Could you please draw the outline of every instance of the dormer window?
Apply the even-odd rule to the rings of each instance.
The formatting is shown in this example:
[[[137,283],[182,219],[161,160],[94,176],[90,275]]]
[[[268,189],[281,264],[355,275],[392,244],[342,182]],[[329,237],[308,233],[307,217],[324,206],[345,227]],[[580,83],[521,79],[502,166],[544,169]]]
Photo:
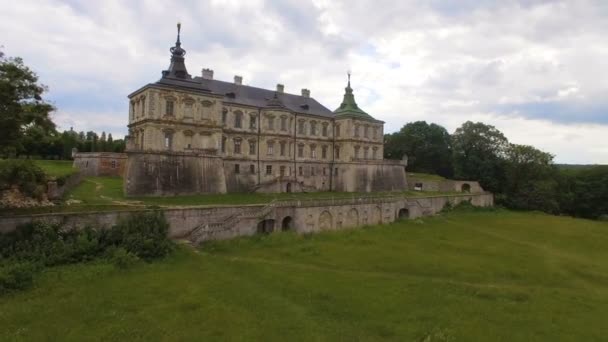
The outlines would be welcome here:
[[[230,93],[226,93],[226,97],[233,99],[237,96],[236,95],[234,92],[228,92]]]
[[[304,110],[309,110],[309,105],[307,104],[302,104],[300,107]]]

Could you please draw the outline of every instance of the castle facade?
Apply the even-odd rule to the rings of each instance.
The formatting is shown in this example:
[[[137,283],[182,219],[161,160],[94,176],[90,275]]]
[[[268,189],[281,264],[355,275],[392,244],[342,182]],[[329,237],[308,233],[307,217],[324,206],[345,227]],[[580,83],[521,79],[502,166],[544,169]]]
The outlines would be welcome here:
[[[350,83],[350,75],[342,102],[336,110],[331,111],[310,96],[310,91],[303,88],[300,95],[285,93],[283,85],[277,84],[276,89],[270,90],[244,85],[241,76],[235,76],[233,83],[214,79],[212,70],[203,69],[201,76],[193,76],[188,73],[185,63],[185,51],[181,46],[179,24],[176,45],[171,48],[171,62],[159,81],[145,85],[129,95],[129,132],[125,178],[125,192],[129,195],[165,195],[195,193],[329,191],[363,192],[407,190],[405,162],[383,160],[383,122],[374,118],[358,107]]]

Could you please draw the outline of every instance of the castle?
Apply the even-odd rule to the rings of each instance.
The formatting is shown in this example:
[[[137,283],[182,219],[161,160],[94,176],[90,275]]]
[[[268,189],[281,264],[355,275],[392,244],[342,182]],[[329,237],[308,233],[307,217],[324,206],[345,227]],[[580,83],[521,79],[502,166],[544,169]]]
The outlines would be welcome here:
[[[285,93],[283,85],[277,84],[275,91],[244,85],[242,77],[235,75],[233,83],[214,79],[212,69],[202,69],[202,75],[193,77],[188,73],[185,63],[186,51],[181,47],[179,23],[177,41],[171,49],[171,62],[159,81],[145,85],[129,95],[129,131],[125,172],[125,194],[130,195],[168,195],[198,193],[331,191],[362,192],[407,190],[405,161],[383,160],[383,122],[372,117],[356,104],[349,77],[342,102],[336,110],[331,111],[310,96],[310,91],[303,88],[300,95]]]

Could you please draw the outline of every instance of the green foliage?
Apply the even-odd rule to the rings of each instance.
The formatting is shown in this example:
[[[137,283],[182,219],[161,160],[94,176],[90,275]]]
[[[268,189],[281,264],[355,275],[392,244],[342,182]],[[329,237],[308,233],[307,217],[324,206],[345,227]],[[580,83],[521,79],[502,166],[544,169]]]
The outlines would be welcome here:
[[[419,121],[406,124],[399,132],[385,135],[385,140],[384,153],[386,158],[391,159],[402,159],[406,154],[408,158],[408,171],[438,174],[445,177],[451,177],[453,173],[451,159],[451,145],[450,136],[445,128],[433,123],[429,124],[425,121]]]
[[[46,91],[46,87],[38,83],[38,76],[24,64],[22,58],[7,58],[0,54],[0,153],[5,155],[17,153],[24,149],[24,138],[26,130],[39,130],[47,132],[54,131],[55,126],[50,117],[50,113],[54,110],[53,106],[47,103],[42,99],[42,95]]]
[[[456,179],[478,180],[484,189],[497,193],[502,191],[504,183],[504,157],[508,147],[508,140],[500,131],[493,126],[467,121],[460,127],[455,132],[452,136],[453,159],[455,175]]]
[[[27,195],[27,196],[39,198],[44,191],[46,176],[43,170],[31,161],[27,160],[0,160],[0,190],[5,190],[10,188],[13,186],[17,186],[21,192]]]
[[[138,263],[140,259],[133,253],[126,250],[125,248],[120,247],[118,248],[114,248],[110,250],[110,255],[111,255],[110,259],[112,263],[116,268],[121,269],[127,269],[132,267]]]
[[[33,283],[34,274],[36,273],[37,269],[35,264],[28,262],[21,262],[4,265],[0,265],[0,295],[17,290],[23,290],[29,288]]]
[[[172,251],[173,245],[167,236],[168,225],[161,211],[136,214],[128,218],[110,229],[98,229],[86,228],[81,230],[71,229],[64,229],[61,225],[42,222],[36,222],[22,226],[15,231],[0,235],[0,264],[2,271],[0,286],[7,289],[18,289],[32,282],[27,276],[37,268],[26,269],[26,265],[36,265],[40,268],[83,262],[101,258],[110,254],[110,261],[119,268],[129,268],[140,258],[149,261],[163,257]]]

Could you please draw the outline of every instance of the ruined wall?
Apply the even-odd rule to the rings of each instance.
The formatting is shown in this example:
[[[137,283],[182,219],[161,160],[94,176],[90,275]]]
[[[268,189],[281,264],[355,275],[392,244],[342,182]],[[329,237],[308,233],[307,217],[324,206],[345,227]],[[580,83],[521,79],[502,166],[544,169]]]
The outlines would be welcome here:
[[[423,178],[417,178],[412,176],[408,176],[408,182],[407,186],[409,191],[423,191],[446,192],[457,192],[480,193],[484,193],[483,189],[477,181],[446,180],[439,181],[435,180],[430,180]]]
[[[74,161],[73,166],[79,169],[81,174],[85,176],[123,176],[127,159],[126,153],[98,152],[81,152],[73,154]]]
[[[209,193],[226,193],[226,183],[223,162],[220,157],[190,153],[162,152],[128,152],[128,159],[125,174],[125,195],[130,196],[150,195],[163,196],[186,194]]]

